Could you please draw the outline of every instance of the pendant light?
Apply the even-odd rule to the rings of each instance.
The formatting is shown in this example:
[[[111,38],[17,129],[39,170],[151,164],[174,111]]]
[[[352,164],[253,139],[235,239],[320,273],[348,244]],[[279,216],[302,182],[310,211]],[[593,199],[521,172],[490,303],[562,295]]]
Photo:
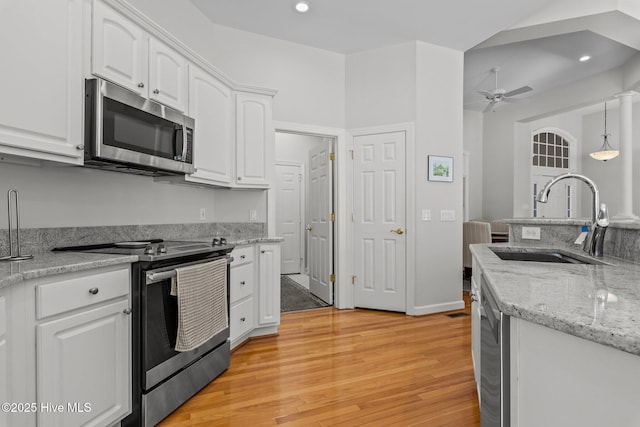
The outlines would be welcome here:
[[[608,136],[611,136],[607,132],[606,124],[607,124],[606,118],[607,116],[606,103],[605,101],[604,112],[604,134],[602,134],[603,138],[603,144],[599,151],[593,152],[589,154],[593,159],[605,161],[615,158],[619,155],[619,151],[613,149],[610,145],[608,141]]]

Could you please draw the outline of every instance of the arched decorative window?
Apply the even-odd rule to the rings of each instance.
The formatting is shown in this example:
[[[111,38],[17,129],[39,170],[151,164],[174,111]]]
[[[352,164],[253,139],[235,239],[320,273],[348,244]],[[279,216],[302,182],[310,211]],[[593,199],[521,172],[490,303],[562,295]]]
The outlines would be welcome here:
[[[569,169],[569,160],[570,150],[569,142],[560,135],[550,132],[541,132],[533,135],[533,150],[532,165],[539,167],[548,167],[565,169]]]

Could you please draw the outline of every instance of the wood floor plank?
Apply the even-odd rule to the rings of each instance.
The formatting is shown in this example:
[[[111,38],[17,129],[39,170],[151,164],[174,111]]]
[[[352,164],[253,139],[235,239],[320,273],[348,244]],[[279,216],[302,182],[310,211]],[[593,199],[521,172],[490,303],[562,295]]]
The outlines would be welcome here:
[[[368,310],[338,310],[328,308],[301,312],[282,313],[279,335],[250,341],[233,353],[230,368],[162,422],[161,427],[206,426],[430,426],[439,427],[462,426],[476,427],[480,425],[479,409],[470,353],[470,316],[449,317],[444,314],[412,317],[397,313]],[[465,313],[470,313],[468,294],[465,294]]]

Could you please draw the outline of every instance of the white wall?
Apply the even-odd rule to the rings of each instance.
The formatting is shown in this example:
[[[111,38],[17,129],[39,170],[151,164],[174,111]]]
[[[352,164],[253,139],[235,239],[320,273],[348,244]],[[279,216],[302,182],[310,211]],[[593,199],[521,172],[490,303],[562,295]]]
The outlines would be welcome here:
[[[623,82],[623,75],[620,68],[594,76],[566,86],[531,97],[526,104],[511,104],[484,114],[483,139],[484,154],[483,163],[483,216],[488,219],[509,218],[518,215],[522,216],[522,211],[514,208],[514,195],[529,194],[529,176],[521,171],[513,174],[520,161],[516,165],[516,159],[522,159],[522,146],[516,146],[517,138],[522,138],[521,129],[515,124],[529,122],[598,103],[621,91]]]
[[[468,153],[469,157],[468,183],[469,205],[469,219],[481,219],[483,214],[482,209],[483,191],[483,144],[482,140],[483,114],[480,112],[468,110],[464,110],[463,115],[463,145],[464,151]]]
[[[274,120],[341,128],[345,127],[345,95],[344,55],[339,54],[217,25],[209,20],[188,0],[159,1],[155,0],[130,0],[130,3],[194,50],[235,81],[239,83],[276,89],[278,93],[274,100]]]
[[[407,205],[415,207],[416,211],[407,211],[407,218],[414,220],[422,209],[432,209],[432,222],[416,221],[415,239],[415,254],[414,287],[413,312],[422,313],[445,310],[461,301],[462,241],[462,164],[463,129],[462,105],[463,56],[460,52],[420,42],[412,42],[347,56],[347,128],[358,128],[410,122],[415,123],[415,154],[406,158],[415,169],[415,182],[407,182],[407,188],[416,187],[414,192],[407,191]],[[427,177],[427,155],[435,155],[454,157],[454,183],[428,182]],[[446,209],[455,210],[456,220],[452,222],[440,222],[440,211]]]
[[[192,223],[200,222],[200,208],[206,208],[207,218],[205,222],[212,222],[215,208],[213,190],[195,187],[153,182],[154,178],[78,167],[37,167],[0,163],[0,180],[2,193],[0,193],[0,228],[7,229],[6,202],[6,190],[14,188],[19,191],[21,221],[20,226],[26,228],[81,226]]]
[[[441,311],[461,300],[462,248],[462,228],[463,124],[463,53],[458,51],[418,42],[417,47],[416,121],[415,168],[416,173],[415,192],[415,205],[417,212],[409,213],[419,218],[421,210],[426,208],[432,210],[432,222],[416,221],[416,284],[415,305],[425,311]],[[454,179],[452,183],[432,182],[427,181],[427,155],[453,156],[454,160]],[[456,219],[450,222],[439,221],[441,210],[454,210]]]
[[[346,61],[346,81],[347,129],[416,121],[416,42],[397,45],[358,53],[347,56]]]

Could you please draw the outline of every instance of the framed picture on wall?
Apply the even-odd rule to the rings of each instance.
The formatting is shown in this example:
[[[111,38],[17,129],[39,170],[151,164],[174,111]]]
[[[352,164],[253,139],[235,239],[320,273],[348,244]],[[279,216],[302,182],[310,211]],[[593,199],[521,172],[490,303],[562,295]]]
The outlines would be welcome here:
[[[453,182],[453,157],[445,156],[436,156],[428,155],[428,181]]]

